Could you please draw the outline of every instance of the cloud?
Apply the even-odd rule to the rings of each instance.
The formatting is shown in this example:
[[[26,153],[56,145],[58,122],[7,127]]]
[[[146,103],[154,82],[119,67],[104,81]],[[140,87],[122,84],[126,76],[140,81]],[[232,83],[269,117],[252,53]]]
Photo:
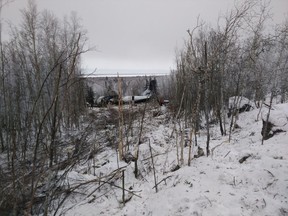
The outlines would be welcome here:
[[[232,7],[234,1],[228,0],[154,0],[60,0],[35,0],[40,10],[45,9],[51,10],[60,18],[68,14],[72,11],[76,11],[79,17],[81,17],[84,28],[88,29],[89,44],[96,46],[98,51],[83,55],[83,66],[91,68],[114,68],[129,69],[137,67],[146,68],[161,68],[167,70],[174,67],[175,49],[183,46],[183,42],[187,35],[186,30],[194,27],[198,16],[212,25],[217,24],[217,18],[220,13],[224,14],[228,9]],[[3,10],[3,18],[18,21],[20,16],[19,9],[25,7],[25,1],[17,0]],[[287,0],[271,1],[272,7],[272,11],[275,15],[275,22],[279,22],[287,12],[288,4]]]

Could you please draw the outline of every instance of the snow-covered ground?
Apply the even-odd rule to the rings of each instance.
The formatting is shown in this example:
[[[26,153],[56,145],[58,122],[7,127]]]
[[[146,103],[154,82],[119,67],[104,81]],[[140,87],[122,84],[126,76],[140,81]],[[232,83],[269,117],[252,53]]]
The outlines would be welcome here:
[[[179,169],[172,172],[172,167],[177,165],[177,150],[176,146],[180,139],[176,142],[177,137],[175,131],[171,134],[174,127],[168,117],[169,113],[153,118],[151,113],[147,113],[144,123],[144,129],[142,142],[140,146],[140,153],[138,166],[141,175],[137,180],[134,176],[134,161],[129,164],[122,161],[118,163],[115,149],[108,148],[95,157],[94,168],[92,160],[74,169],[69,175],[67,181],[71,187],[79,183],[90,182],[78,188],[68,198],[59,212],[65,215],[121,215],[134,216],[138,215],[169,216],[204,215],[222,216],[257,215],[261,216],[288,215],[288,132],[282,132],[267,140],[261,145],[262,138],[261,134],[262,124],[261,118],[256,121],[259,110],[255,109],[249,112],[241,113],[237,122],[240,127],[233,131],[232,138],[228,143],[228,136],[221,136],[218,125],[211,125],[211,155],[192,159],[190,168],[187,164],[188,147],[184,147],[184,165]],[[153,171],[149,146],[149,141],[152,147],[159,192],[155,193]],[[122,202],[122,170],[125,174],[125,198],[131,198],[124,206]],[[205,150],[206,137],[205,132],[201,131],[198,136],[198,144]],[[281,110],[288,110],[288,104],[281,106]],[[247,159],[242,163],[238,161],[247,155]],[[195,145],[192,152],[196,152]],[[281,124],[286,120],[281,119]],[[111,183],[105,185],[105,181]],[[273,118],[273,111],[270,116]]]

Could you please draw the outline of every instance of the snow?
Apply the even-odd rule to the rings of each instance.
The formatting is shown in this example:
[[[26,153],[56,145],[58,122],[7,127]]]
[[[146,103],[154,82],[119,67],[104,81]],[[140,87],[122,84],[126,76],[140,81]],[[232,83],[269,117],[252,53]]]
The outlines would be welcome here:
[[[234,108],[239,109],[245,105],[247,104],[253,107],[254,107],[254,106],[253,102],[248,99],[248,98],[241,96],[232,96],[234,97],[230,97],[229,100],[229,108]]]
[[[275,95],[277,96],[273,96],[272,100],[272,104],[277,104],[281,103],[282,97],[281,95]],[[271,92],[269,95],[268,93],[265,97],[264,103],[269,104],[270,104],[271,98]]]
[[[95,157],[95,177],[92,161],[78,166],[69,174],[67,181],[70,185],[95,179],[94,183],[79,188],[76,193],[68,198],[61,210],[64,215],[128,215],[178,216],[203,215],[223,216],[254,215],[288,215],[288,132],[279,133],[261,145],[262,138],[261,134],[262,120],[257,121],[258,109],[251,110],[253,111],[241,113],[237,122],[240,128],[233,131],[232,138],[228,143],[228,136],[221,136],[217,125],[211,126],[211,138],[210,149],[212,154],[208,157],[204,156],[191,161],[191,167],[187,166],[188,146],[184,150],[184,163],[178,171],[170,172],[172,167],[177,164],[177,153],[176,144],[180,142],[180,135],[176,143],[176,133],[173,129],[174,125],[170,119],[168,110],[164,115],[153,118],[151,112],[147,114],[145,119],[142,143],[140,147],[139,161],[138,165],[141,175],[137,180],[134,176],[134,163],[127,164],[121,161],[117,164],[116,150],[108,148]],[[117,173],[114,184],[121,187],[122,183],[122,170],[125,170],[125,188],[135,194],[124,206],[122,202],[122,190],[111,185],[105,184],[90,196],[88,195],[100,185],[96,180],[101,176],[111,175],[111,173]],[[288,104],[274,105],[270,115],[271,120],[277,125],[282,125],[287,117]],[[158,193],[155,192],[151,156],[149,149],[149,141],[152,147],[157,178],[157,182],[167,178],[158,185]],[[204,132],[200,132],[197,143],[205,150],[206,137]],[[240,158],[250,155],[245,162],[239,163]],[[125,197],[132,196],[127,191]],[[262,110],[263,117],[267,109]],[[195,145],[192,152],[196,152]],[[121,171],[117,171],[119,166]]]
[[[271,110],[270,109],[269,122],[270,122],[274,125],[273,130],[280,129],[284,131],[288,131],[288,104],[273,104]],[[267,120],[268,108],[266,106],[262,112],[262,120],[266,121]]]

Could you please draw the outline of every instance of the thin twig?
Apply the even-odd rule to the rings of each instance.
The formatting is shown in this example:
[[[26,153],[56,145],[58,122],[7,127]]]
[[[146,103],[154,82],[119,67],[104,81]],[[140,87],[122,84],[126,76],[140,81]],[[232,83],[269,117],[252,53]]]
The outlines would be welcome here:
[[[263,170],[267,171],[272,177],[276,177],[273,175],[273,173],[266,169]]]
[[[153,156],[152,149],[150,141],[150,138],[149,141],[149,148],[151,156],[152,165],[153,169],[154,180],[155,186],[154,185],[156,193],[158,192],[157,184],[156,173],[155,169]]]
[[[122,199],[124,207],[125,205],[125,173],[124,172],[126,171],[122,170]]]
[[[232,151],[228,151],[226,155],[224,157],[225,159],[227,155],[228,157],[228,154]]]
[[[156,184],[157,186],[162,182],[167,180],[165,179],[171,178],[169,177],[173,177],[171,176],[173,175],[169,176],[166,177]],[[156,187],[154,186],[152,189],[154,189]]]

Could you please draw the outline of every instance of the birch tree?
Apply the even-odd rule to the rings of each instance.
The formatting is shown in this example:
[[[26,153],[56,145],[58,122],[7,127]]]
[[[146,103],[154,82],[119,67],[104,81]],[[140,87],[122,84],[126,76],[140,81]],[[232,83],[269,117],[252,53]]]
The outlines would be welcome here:
[[[11,38],[6,42],[1,44],[1,93],[0,100],[1,108],[0,112],[1,124],[0,138],[1,148],[5,155],[6,162],[3,168],[5,174],[1,180],[0,188],[3,194],[0,199],[0,207],[11,209],[11,203],[13,203],[14,214],[25,214],[19,210],[26,209],[27,213],[38,214],[44,210],[35,208],[41,187],[45,186],[52,194],[45,196],[46,212],[52,209],[53,192],[58,177],[57,168],[64,159],[62,153],[64,140],[61,134],[74,129],[80,129],[80,121],[79,117],[85,109],[84,85],[81,78],[80,61],[81,54],[87,51],[85,47],[86,38],[85,33],[78,21],[77,16],[72,14],[70,18],[65,18],[63,22],[47,11],[39,12],[36,5],[30,0],[27,9],[22,11],[22,24],[18,27],[11,27]],[[75,148],[80,148],[81,143],[77,142]],[[55,182],[49,182],[49,178],[56,179]]]

